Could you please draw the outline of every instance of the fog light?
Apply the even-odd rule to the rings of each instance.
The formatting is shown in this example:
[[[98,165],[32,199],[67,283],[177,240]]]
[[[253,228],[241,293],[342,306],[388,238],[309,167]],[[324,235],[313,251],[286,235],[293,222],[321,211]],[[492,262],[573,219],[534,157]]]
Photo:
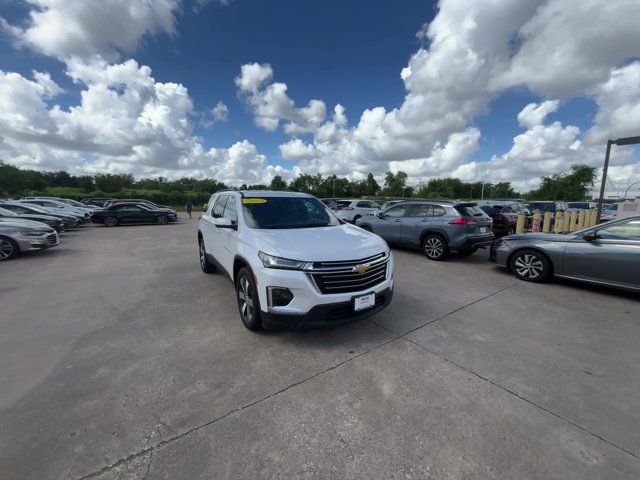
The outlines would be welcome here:
[[[287,288],[279,287],[267,287],[268,300],[269,306],[275,307],[288,305],[294,297],[293,293]]]

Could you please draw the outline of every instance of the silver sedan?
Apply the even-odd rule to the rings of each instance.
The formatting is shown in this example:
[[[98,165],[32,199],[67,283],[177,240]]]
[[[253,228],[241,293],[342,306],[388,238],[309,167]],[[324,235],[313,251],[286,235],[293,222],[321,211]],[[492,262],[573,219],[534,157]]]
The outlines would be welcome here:
[[[54,229],[43,223],[25,220],[13,221],[0,221],[0,261],[8,260],[23,252],[46,249],[58,245],[59,241],[58,235]]]
[[[517,277],[528,282],[541,282],[553,276],[562,277],[595,284],[600,284],[633,291],[640,291],[640,216],[634,216],[566,234],[551,234],[545,233],[512,235],[495,240],[491,247],[490,258],[495,264],[509,269]]]

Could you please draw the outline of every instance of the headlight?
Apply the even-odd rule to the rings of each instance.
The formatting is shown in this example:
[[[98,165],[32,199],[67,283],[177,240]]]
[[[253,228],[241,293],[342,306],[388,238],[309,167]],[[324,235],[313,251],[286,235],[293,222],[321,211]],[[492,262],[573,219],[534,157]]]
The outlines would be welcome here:
[[[293,260],[269,255],[263,252],[259,252],[258,255],[262,262],[265,268],[287,269],[294,270],[298,270],[302,269],[307,262],[303,261]]]
[[[39,237],[47,233],[48,232],[31,231],[27,231],[21,230],[16,232],[24,236],[31,237]]]

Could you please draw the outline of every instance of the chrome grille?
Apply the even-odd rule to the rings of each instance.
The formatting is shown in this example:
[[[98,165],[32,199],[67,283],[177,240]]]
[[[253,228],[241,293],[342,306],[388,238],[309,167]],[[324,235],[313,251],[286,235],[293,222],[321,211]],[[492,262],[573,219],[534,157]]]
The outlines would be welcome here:
[[[321,293],[328,294],[351,293],[365,290],[381,283],[386,279],[387,274],[388,256],[385,252],[377,255],[359,260],[331,262],[314,262],[305,269]]]

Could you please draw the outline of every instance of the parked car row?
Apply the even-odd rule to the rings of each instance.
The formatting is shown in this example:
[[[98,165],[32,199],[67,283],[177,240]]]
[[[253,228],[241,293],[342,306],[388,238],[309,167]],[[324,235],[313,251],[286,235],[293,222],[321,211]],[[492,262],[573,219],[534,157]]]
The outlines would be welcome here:
[[[86,199],[83,203],[69,199],[54,197],[39,197],[32,196],[19,199],[10,199],[0,200],[0,260],[7,260],[13,258],[21,253],[49,248],[58,245],[60,241],[59,235],[68,230],[78,229],[88,222],[98,223],[111,227],[122,224],[153,223],[161,225],[177,221],[177,213],[168,207],[160,206],[146,200],[134,199]]]
[[[49,197],[26,197],[18,200],[0,200],[0,261],[11,259],[22,253],[47,249],[56,246],[60,243],[59,235],[68,230],[78,229],[91,219],[93,209],[72,200]]]

